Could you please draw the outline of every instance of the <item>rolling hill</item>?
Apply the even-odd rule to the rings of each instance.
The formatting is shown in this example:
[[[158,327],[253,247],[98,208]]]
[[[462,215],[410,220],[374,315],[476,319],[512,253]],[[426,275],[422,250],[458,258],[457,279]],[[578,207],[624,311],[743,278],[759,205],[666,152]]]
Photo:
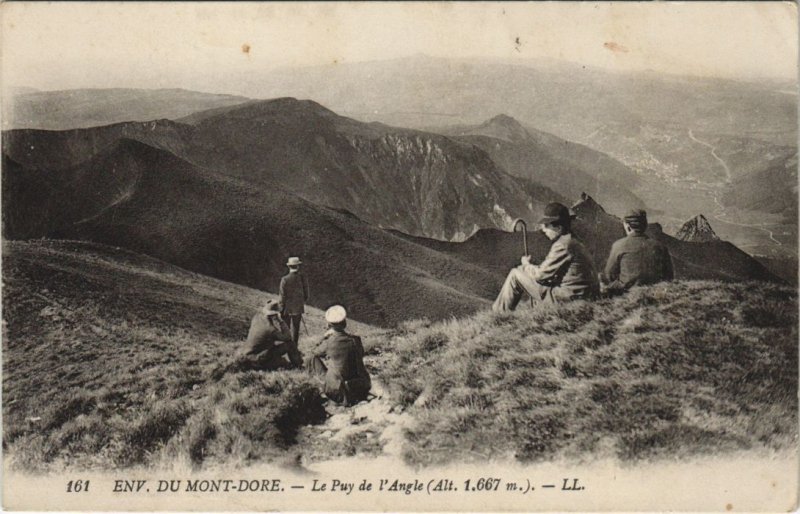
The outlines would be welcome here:
[[[135,89],[116,88],[112,89],[80,89],[56,91],[30,91],[23,89],[12,91],[9,98],[3,98],[3,129],[18,129],[23,128],[60,130],[98,126],[127,121],[145,121],[162,118],[172,119],[186,116],[194,112],[218,107],[238,104],[247,101],[245,97],[230,95],[205,93],[180,89]]]
[[[281,189],[263,187],[198,168],[170,153],[133,140],[121,139],[89,160],[70,168],[59,170],[29,169],[6,157],[4,161],[3,194],[4,237],[8,239],[77,239],[127,248],[206,275],[268,291],[276,291],[288,255],[299,255],[308,263],[305,269],[312,287],[312,304],[324,308],[334,303],[345,303],[355,319],[388,325],[412,316],[442,317],[474,311],[496,292],[499,279],[492,273],[415,244],[364,223],[351,214],[316,206]]]
[[[531,181],[506,175],[480,148],[435,134],[363,123],[340,116],[316,103],[285,98],[211,110],[193,115],[181,123],[164,120],[141,123],[127,123],[89,129],[58,132],[23,130],[8,131],[4,135],[4,152],[13,160],[25,166],[38,169],[63,169],[91,159],[98,152],[122,138],[134,139],[168,151],[194,165],[245,180],[257,186],[280,187],[316,204],[346,210],[374,225],[397,229],[407,233],[450,240],[463,240],[480,227],[506,228],[514,217],[535,215],[548,202],[563,198],[550,189]]]

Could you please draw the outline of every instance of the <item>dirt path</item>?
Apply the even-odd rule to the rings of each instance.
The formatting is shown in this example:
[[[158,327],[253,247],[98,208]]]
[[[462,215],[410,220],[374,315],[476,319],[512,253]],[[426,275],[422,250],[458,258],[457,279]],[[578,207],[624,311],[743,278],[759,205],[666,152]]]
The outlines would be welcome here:
[[[311,469],[337,462],[343,458],[356,457],[381,457],[401,460],[404,441],[404,429],[413,425],[413,417],[400,406],[392,403],[383,383],[376,378],[375,370],[382,365],[378,362],[381,358],[369,357],[365,360],[372,377],[372,386],[370,399],[351,407],[343,407],[329,401],[325,407],[329,417],[323,424],[307,427],[306,435],[311,446],[307,453],[306,465]]]
[[[725,171],[726,177],[725,181],[718,184],[714,184],[699,182],[699,184],[706,188],[713,196],[716,208],[712,216],[715,219],[724,223],[736,226],[756,229],[766,233],[773,242],[779,246],[784,245],[774,237],[774,232],[766,227],[772,226],[772,224],[744,224],[728,220],[725,206],[719,201],[719,189],[731,183],[732,177],[731,170],[727,164],[716,152],[716,147],[695,137],[692,130],[689,128],[688,135],[692,140],[710,149],[710,152],[713,158],[718,161]]]
[[[731,170],[725,161],[717,155],[715,147],[709,143],[703,141],[698,139],[694,136],[693,131],[689,128],[688,134],[691,139],[699,144],[703,145],[710,149],[711,156],[718,161],[725,171],[726,177],[725,183],[727,184],[731,182],[732,178]]]

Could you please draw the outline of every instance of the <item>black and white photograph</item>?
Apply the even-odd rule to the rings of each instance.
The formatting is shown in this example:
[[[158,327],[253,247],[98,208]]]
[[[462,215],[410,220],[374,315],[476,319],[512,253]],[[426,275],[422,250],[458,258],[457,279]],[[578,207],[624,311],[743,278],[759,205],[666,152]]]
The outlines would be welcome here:
[[[2,200],[2,435],[3,509],[53,511],[642,511],[787,512],[798,508],[798,16],[795,2],[20,2],[1,3]]]

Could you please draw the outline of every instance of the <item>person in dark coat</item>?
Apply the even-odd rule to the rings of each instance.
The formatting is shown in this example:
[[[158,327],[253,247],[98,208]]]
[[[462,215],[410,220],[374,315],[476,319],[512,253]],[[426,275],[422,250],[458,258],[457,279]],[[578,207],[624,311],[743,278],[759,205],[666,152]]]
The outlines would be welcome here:
[[[233,362],[227,366],[218,368],[211,376],[218,381],[225,374],[229,372],[238,372],[251,370],[266,371],[289,368],[291,363],[283,357],[290,351],[292,336],[290,330],[280,317],[280,304],[275,300],[268,300],[262,308],[252,317],[245,347],[234,358]]]
[[[538,265],[530,264],[531,256],[522,256],[521,265],[510,271],[492,308],[495,312],[510,311],[515,309],[525,292],[534,300],[554,303],[579,299],[593,299],[599,295],[599,284],[590,255],[584,246],[571,234],[571,222],[574,217],[565,205],[555,202],[547,205],[543,216],[539,221],[543,232],[552,242],[551,248],[543,261]]]
[[[646,285],[671,280],[675,277],[671,257],[668,250],[663,244],[648,237],[645,233],[648,225],[646,212],[637,208],[627,213],[622,223],[627,237],[618,240],[613,244],[603,273],[603,282],[608,284],[607,289],[610,294],[615,294],[623,292],[636,285]]]
[[[304,312],[304,306],[309,297],[309,287],[305,276],[300,270],[301,260],[297,257],[290,257],[286,263],[290,272],[281,279],[279,291],[282,308],[282,316],[284,321],[290,328],[292,339],[288,354],[292,364],[298,367],[303,364],[303,359],[298,347],[301,323]]]
[[[349,334],[345,331],[346,327],[346,312],[343,306],[335,305],[326,311],[325,318],[328,323],[329,329],[323,337],[318,346],[306,362],[306,367],[310,374],[316,377],[321,381],[325,395],[332,400],[347,406],[355,404],[367,398],[371,387],[371,380],[363,362],[364,349],[360,337]]]

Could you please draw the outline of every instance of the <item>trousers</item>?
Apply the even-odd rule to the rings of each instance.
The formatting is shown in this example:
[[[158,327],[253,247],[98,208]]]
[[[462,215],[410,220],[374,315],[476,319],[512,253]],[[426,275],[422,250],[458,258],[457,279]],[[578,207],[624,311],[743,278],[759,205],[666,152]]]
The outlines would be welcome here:
[[[343,404],[347,406],[353,405],[367,398],[371,387],[371,383],[369,378],[357,378],[349,380],[331,381],[327,374],[328,369],[320,357],[313,357],[307,361],[306,366],[310,374],[318,379],[324,384],[323,391],[326,396],[335,402]]]
[[[295,315],[287,314],[283,314],[282,318],[289,328],[291,335],[291,341],[288,345],[288,356],[292,364],[297,367],[302,366],[303,362],[302,355],[299,350],[299,344],[300,326],[302,322],[302,314]]]
[[[539,284],[522,266],[511,269],[491,309],[496,312],[513,311],[517,306],[523,295],[528,294],[534,301],[540,301],[555,302],[553,288]]]

